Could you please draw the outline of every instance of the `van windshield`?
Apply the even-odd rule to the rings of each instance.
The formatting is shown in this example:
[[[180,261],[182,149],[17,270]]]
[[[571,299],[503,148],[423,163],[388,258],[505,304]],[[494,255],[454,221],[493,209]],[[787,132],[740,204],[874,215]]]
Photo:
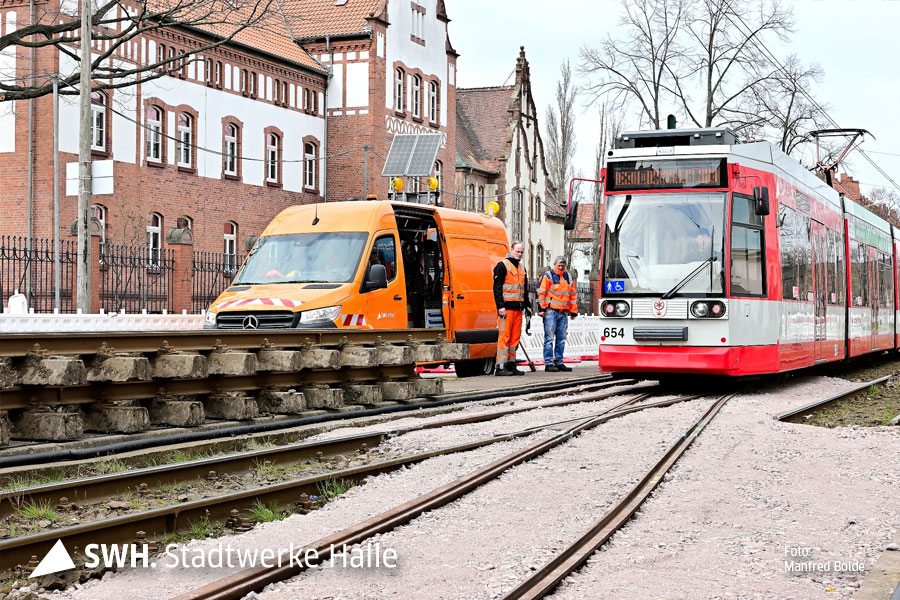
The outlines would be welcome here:
[[[368,236],[368,232],[335,232],[330,233],[307,233],[267,236],[261,238],[247,258],[243,267],[232,284],[258,284],[324,282],[352,282]]]

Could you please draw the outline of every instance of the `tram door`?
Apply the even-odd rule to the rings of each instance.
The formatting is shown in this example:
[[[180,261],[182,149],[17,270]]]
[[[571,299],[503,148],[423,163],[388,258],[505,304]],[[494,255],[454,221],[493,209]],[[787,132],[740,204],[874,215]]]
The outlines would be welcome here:
[[[814,280],[814,347],[815,361],[826,360],[828,356],[825,349],[827,336],[826,303],[827,296],[826,281],[827,249],[826,240],[826,230],[822,223],[815,221],[811,221],[811,234],[813,250]]]

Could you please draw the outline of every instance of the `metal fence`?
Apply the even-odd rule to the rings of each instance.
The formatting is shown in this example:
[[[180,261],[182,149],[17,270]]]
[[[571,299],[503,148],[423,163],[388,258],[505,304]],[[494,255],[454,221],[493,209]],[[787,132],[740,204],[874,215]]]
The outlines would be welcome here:
[[[585,315],[593,313],[592,306],[593,301],[591,284],[587,282],[576,282],[577,299],[579,313]],[[527,290],[533,302],[533,308],[536,315],[537,310],[537,289],[539,278],[529,278],[527,282]]]
[[[107,311],[138,313],[145,310],[149,313],[159,313],[171,310],[170,302],[173,296],[174,282],[173,272],[174,260],[174,250],[144,247],[120,246],[105,244],[100,259],[100,307]]]
[[[52,239],[32,238],[29,246],[29,238],[5,235],[0,237],[0,304],[6,305],[10,296],[18,292],[26,296],[29,308],[39,313],[51,313],[56,307],[56,293],[54,268],[55,254]],[[65,313],[76,312],[73,297],[76,275],[76,243],[71,240],[60,240],[59,268],[60,278],[60,294],[59,311]]]
[[[209,306],[230,284],[244,259],[244,255],[231,255],[214,252],[193,252],[193,261],[192,313],[203,313]]]

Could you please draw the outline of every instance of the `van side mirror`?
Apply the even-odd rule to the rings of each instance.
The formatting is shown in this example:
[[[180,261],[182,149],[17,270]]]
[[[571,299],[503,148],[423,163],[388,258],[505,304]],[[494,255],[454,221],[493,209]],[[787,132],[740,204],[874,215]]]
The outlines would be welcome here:
[[[764,186],[760,187],[758,186],[753,188],[753,194],[755,213],[758,216],[765,216],[770,214],[769,195],[769,191],[767,187]]]
[[[384,265],[374,264],[369,267],[366,279],[364,285],[364,291],[366,292],[379,289],[383,289],[388,287],[387,283],[386,268]]]
[[[564,225],[564,230],[569,231],[574,230],[577,222],[577,217],[578,205],[579,205],[577,201],[572,200],[570,203],[569,210],[566,215]]]

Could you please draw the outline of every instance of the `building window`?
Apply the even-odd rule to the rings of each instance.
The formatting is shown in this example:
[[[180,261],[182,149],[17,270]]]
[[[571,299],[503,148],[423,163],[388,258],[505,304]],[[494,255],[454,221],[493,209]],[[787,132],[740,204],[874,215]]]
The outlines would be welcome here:
[[[92,204],[91,209],[92,218],[98,221],[100,233],[100,260],[102,264],[105,253],[106,237],[106,226],[107,210],[105,206],[97,204]]]
[[[279,136],[273,133],[266,134],[266,181],[272,183],[279,183],[279,168],[280,140]]]
[[[224,164],[224,174],[238,176],[238,171],[237,155],[238,151],[238,138],[239,134],[238,127],[233,124],[229,123],[225,125],[224,138],[224,150],[223,154]]]
[[[205,80],[208,85],[212,83],[213,69],[213,62],[211,58],[205,58]]]
[[[164,68],[163,64],[166,60],[167,55],[166,52],[166,46],[163,44],[159,44],[157,47],[157,62],[160,66],[161,69]]]
[[[163,158],[163,146],[162,142],[163,132],[163,121],[164,115],[163,110],[155,106],[148,106],[146,117],[147,123],[147,148],[146,153],[148,161],[158,162],[162,162]]]
[[[273,102],[278,105],[281,101],[280,96],[281,87],[279,79],[275,79],[273,89]]]
[[[539,222],[541,221],[541,207],[542,203],[539,195],[535,196],[533,219],[534,221]]]
[[[512,203],[512,239],[521,241],[523,228],[522,223],[523,201],[523,193],[520,189],[513,192]]]
[[[395,110],[402,113],[404,109],[404,91],[405,87],[404,82],[405,75],[403,69],[397,68],[395,71]]]
[[[316,189],[317,148],[315,144],[309,142],[304,144],[304,187],[308,189]]]
[[[91,93],[91,149],[97,151],[106,151],[107,127],[107,96],[102,92],[96,91]]]
[[[429,83],[429,120],[433,123],[438,123],[438,83],[434,81]]]
[[[419,194],[421,190],[420,181],[419,177],[409,177],[409,193],[414,194]]]
[[[224,270],[228,273],[234,273],[237,268],[237,224],[231,221],[224,223]]]
[[[282,105],[288,105],[289,101],[288,84],[287,82],[282,82],[282,86],[281,101]]]
[[[412,90],[412,113],[415,118],[421,118],[421,77],[417,75],[413,77]]]
[[[214,67],[214,84],[216,88],[221,88],[222,84],[222,64],[220,61],[216,61]]]
[[[484,186],[478,186],[478,213],[485,213],[485,190]]]
[[[147,236],[148,267],[158,267],[160,264],[161,242],[161,236],[163,220],[160,214],[155,212],[150,215],[148,224],[146,228]]]
[[[248,73],[246,69],[242,69],[240,73],[240,91],[243,95],[247,95],[248,91],[247,88],[247,79]]]
[[[257,81],[256,73],[251,72],[249,76],[249,92],[251,97],[255,98],[257,93],[256,89]]]
[[[468,188],[468,192],[466,200],[466,204],[465,209],[468,211],[472,211],[475,206],[475,184],[469,184]]]
[[[186,215],[181,215],[176,221],[176,227],[183,229],[188,229],[193,231],[193,220],[190,216]]]
[[[302,110],[307,111],[309,108],[309,88],[304,88],[302,92],[302,107],[301,105]]]
[[[192,166],[192,145],[193,117],[187,113],[183,112],[178,114],[177,133],[177,148],[176,153],[178,166],[189,168]]]
[[[537,248],[536,257],[536,264],[538,271],[544,267],[544,249],[542,244],[538,244]]]

